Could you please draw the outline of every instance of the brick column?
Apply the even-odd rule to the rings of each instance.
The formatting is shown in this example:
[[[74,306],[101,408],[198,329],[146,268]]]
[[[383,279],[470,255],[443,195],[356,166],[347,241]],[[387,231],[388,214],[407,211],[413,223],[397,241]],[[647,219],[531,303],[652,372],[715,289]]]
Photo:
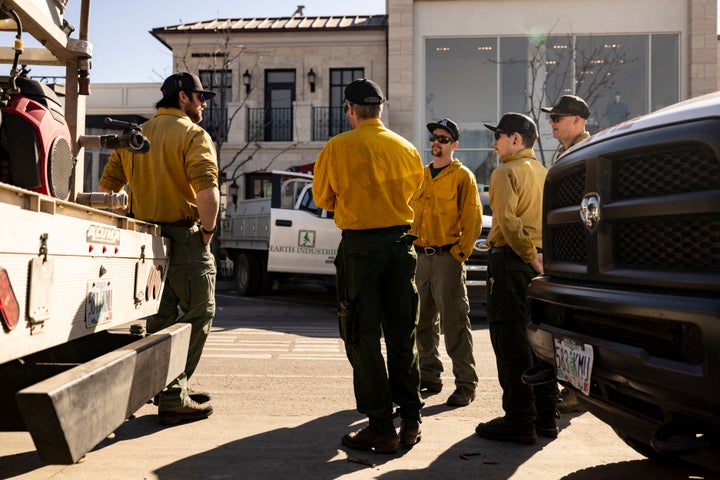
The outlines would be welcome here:
[[[387,0],[386,11],[389,17],[388,38],[388,83],[386,95],[388,97],[389,103],[386,109],[388,113],[388,126],[407,139],[412,139],[413,131],[413,82],[414,76],[413,53],[413,0]]]
[[[689,36],[688,56],[690,61],[689,84],[689,96],[694,97],[718,90],[718,58],[717,47],[718,43],[717,26],[717,0],[689,0],[688,6],[689,10],[688,14],[689,22],[688,28]]]

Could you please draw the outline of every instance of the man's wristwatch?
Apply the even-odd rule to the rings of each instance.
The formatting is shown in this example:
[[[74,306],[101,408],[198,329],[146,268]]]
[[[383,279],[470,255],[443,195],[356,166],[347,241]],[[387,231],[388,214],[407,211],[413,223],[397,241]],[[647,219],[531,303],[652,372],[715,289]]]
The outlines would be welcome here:
[[[209,234],[207,235],[213,234],[216,232],[217,226],[217,224],[213,229],[209,230],[208,230],[201,226],[201,231],[205,234]]]

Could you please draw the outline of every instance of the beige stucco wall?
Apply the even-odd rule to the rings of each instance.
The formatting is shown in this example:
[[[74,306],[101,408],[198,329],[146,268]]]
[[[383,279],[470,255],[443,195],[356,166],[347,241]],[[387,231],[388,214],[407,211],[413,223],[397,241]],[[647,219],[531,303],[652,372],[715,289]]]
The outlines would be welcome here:
[[[105,84],[91,84],[91,94],[87,100],[86,115],[139,115],[149,118],[155,113],[154,104],[161,98],[160,83],[105,83]]]
[[[229,40],[220,34],[195,34],[188,50],[188,36],[167,36],[173,47],[175,71],[184,70],[196,71],[218,69],[223,62],[217,58],[199,58],[190,56],[192,52],[212,52],[220,48],[228,53],[228,66],[233,72],[233,99],[228,105],[229,114],[237,113],[233,118],[227,142],[223,145],[220,154],[221,167],[231,162],[230,175],[241,162],[243,164],[236,173],[258,170],[281,169],[314,162],[325,142],[312,141],[311,118],[313,106],[329,107],[329,68],[363,68],[366,77],[374,79],[387,93],[386,35],[384,30],[337,31],[233,34]],[[264,71],[270,69],[294,69],[296,73],[296,99],[294,105],[295,129],[293,142],[265,142],[248,144],[245,137],[246,107],[258,108],[264,105]],[[251,91],[247,95],[241,76],[247,69],[252,74]],[[316,75],[316,90],[311,92],[306,73],[312,68]]]

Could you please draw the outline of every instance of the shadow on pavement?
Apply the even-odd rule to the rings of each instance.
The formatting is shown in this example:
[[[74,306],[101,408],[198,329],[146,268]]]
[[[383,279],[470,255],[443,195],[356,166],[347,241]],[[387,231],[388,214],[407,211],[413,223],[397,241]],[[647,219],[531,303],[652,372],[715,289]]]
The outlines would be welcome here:
[[[188,457],[163,467],[154,472],[159,480],[188,480],[216,478],[259,479],[333,479],[362,470],[374,470],[386,463],[407,453],[409,449],[399,448],[395,454],[380,454],[348,449],[341,444],[339,437],[365,425],[353,425],[363,417],[353,411],[348,410],[331,414],[292,428],[282,428],[236,440],[200,454]],[[372,466],[355,462],[366,462]]]
[[[632,461],[620,462],[587,468],[562,477],[562,480],[576,480],[619,479],[623,478],[669,480],[683,479],[704,480],[719,480],[720,475],[691,466],[674,466],[662,465],[649,460],[634,460]]]
[[[7,479],[29,473],[35,470],[42,468],[45,464],[40,458],[36,450],[29,451],[17,454],[0,457],[0,479]]]

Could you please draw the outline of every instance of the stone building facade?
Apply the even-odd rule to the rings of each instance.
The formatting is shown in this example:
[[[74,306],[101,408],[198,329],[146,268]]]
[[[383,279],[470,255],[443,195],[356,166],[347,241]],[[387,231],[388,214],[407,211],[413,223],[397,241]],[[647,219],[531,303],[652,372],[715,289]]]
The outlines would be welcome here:
[[[358,76],[370,77],[382,86],[388,98],[383,119],[388,126],[412,141],[429,161],[426,123],[447,116],[457,120],[463,133],[457,156],[474,171],[483,184],[496,162],[491,138],[482,124],[497,121],[506,110],[535,114],[541,129],[540,152],[550,154],[556,147],[545,116],[538,114],[540,105],[551,104],[564,92],[587,96],[592,103],[591,128],[597,129],[718,88],[717,0],[505,0],[387,0],[386,15],[350,15],[342,17],[308,17],[209,19],[197,22],[156,28],[150,33],[173,52],[173,69],[198,72],[205,83],[221,93],[208,109],[206,127],[219,142],[221,163],[227,185],[248,171],[284,169],[312,163],[328,138],[347,126],[342,109],[342,88]],[[610,111],[617,100],[625,103],[625,116],[616,118]]]

